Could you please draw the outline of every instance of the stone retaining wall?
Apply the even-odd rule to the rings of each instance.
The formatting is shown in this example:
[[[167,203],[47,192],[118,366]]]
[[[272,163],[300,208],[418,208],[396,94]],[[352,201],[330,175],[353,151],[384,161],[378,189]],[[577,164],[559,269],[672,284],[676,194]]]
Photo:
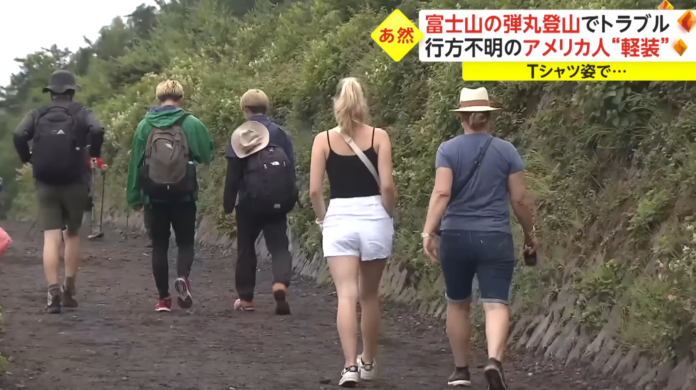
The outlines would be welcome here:
[[[540,362],[560,364],[566,367],[578,364],[588,365],[597,373],[618,378],[638,390],[696,390],[696,363],[687,357],[678,362],[658,362],[634,348],[630,349],[621,348],[612,337],[612,320],[596,335],[589,335],[574,317],[576,297],[567,292],[571,289],[567,285],[543,315],[518,316],[513,324],[508,344],[511,349],[524,351],[529,355],[539,356]],[[395,302],[416,306],[419,314],[445,319],[446,307],[444,299],[430,303],[420,299],[418,292],[408,280],[408,271],[393,262],[386,267],[380,290],[382,297]],[[329,283],[331,279],[326,262],[319,253],[311,254],[304,253],[292,232],[288,230],[295,274],[312,278],[323,284]],[[201,245],[226,250],[237,250],[233,239],[216,230],[210,220],[204,216],[200,222],[196,238]],[[143,220],[138,214],[132,213],[128,221],[129,231],[144,233]],[[260,261],[268,261],[270,256],[261,237],[257,243],[257,254]],[[105,220],[121,228],[126,226],[126,216],[106,216]],[[440,278],[433,287],[438,290],[443,290],[444,284]],[[615,318],[619,314],[618,309],[609,316]]]

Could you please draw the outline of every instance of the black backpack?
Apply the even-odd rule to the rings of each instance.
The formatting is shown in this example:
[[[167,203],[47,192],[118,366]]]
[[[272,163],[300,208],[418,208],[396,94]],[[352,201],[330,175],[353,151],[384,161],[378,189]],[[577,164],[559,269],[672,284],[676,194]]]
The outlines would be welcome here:
[[[64,185],[76,183],[83,179],[84,174],[87,170],[84,153],[85,134],[79,133],[84,130],[78,117],[83,105],[73,102],[55,102],[40,109],[35,119],[31,162],[35,179],[40,182],[51,185]]]
[[[283,148],[274,144],[269,144],[267,147],[245,158],[245,167],[243,185],[244,195],[240,200],[240,205],[247,209],[254,215],[270,216],[287,214],[293,209],[298,200],[298,191],[295,181],[295,169]]]

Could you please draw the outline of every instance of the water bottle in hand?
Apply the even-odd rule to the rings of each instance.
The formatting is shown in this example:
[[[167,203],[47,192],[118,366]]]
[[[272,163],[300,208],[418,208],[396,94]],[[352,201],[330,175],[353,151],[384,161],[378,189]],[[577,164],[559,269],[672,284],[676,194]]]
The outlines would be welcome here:
[[[525,245],[523,253],[524,261],[527,266],[535,266],[537,263],[537,252],[532,250],[534,249],[530,246]]]

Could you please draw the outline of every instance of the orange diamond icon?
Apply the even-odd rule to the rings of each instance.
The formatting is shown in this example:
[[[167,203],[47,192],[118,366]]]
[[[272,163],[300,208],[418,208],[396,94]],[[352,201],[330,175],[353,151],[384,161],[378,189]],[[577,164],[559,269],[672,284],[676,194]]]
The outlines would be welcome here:
[[[666,0],[663,0],[658,7],[659,10],[671,10],[675,8]]]
[[[687,49],[688,47],[684,42],[684,41],[680,39],[677,43],[673,46],[675,50],[681,57]]]
[[[691,31],[696,23],[696,17],[692,11],[691,10],[687,10],[678,20],[679,25],[681,25],[686,31],[687,32],[691,32]]]

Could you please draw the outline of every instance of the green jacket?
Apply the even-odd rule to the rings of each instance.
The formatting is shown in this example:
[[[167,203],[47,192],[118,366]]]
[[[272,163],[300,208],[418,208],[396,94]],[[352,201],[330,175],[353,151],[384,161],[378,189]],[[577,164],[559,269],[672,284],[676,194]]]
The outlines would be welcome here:
[[[132,147],[130,156],[127,181],[126,198],[128,205],[134,208],[148,204],[149,200],[138,185],[138,170],[144,161],[144,154],[148,137],[153,127],[162,128],[170,127],[186,113],[183,109],[169,106],[152,109],[139,124],[133,139]],[[195,163],[211,164],[214,152],[212,139],[206,126],[196,117],[190,115],[182,122],[182,127],[187,137],[192,159]]]

